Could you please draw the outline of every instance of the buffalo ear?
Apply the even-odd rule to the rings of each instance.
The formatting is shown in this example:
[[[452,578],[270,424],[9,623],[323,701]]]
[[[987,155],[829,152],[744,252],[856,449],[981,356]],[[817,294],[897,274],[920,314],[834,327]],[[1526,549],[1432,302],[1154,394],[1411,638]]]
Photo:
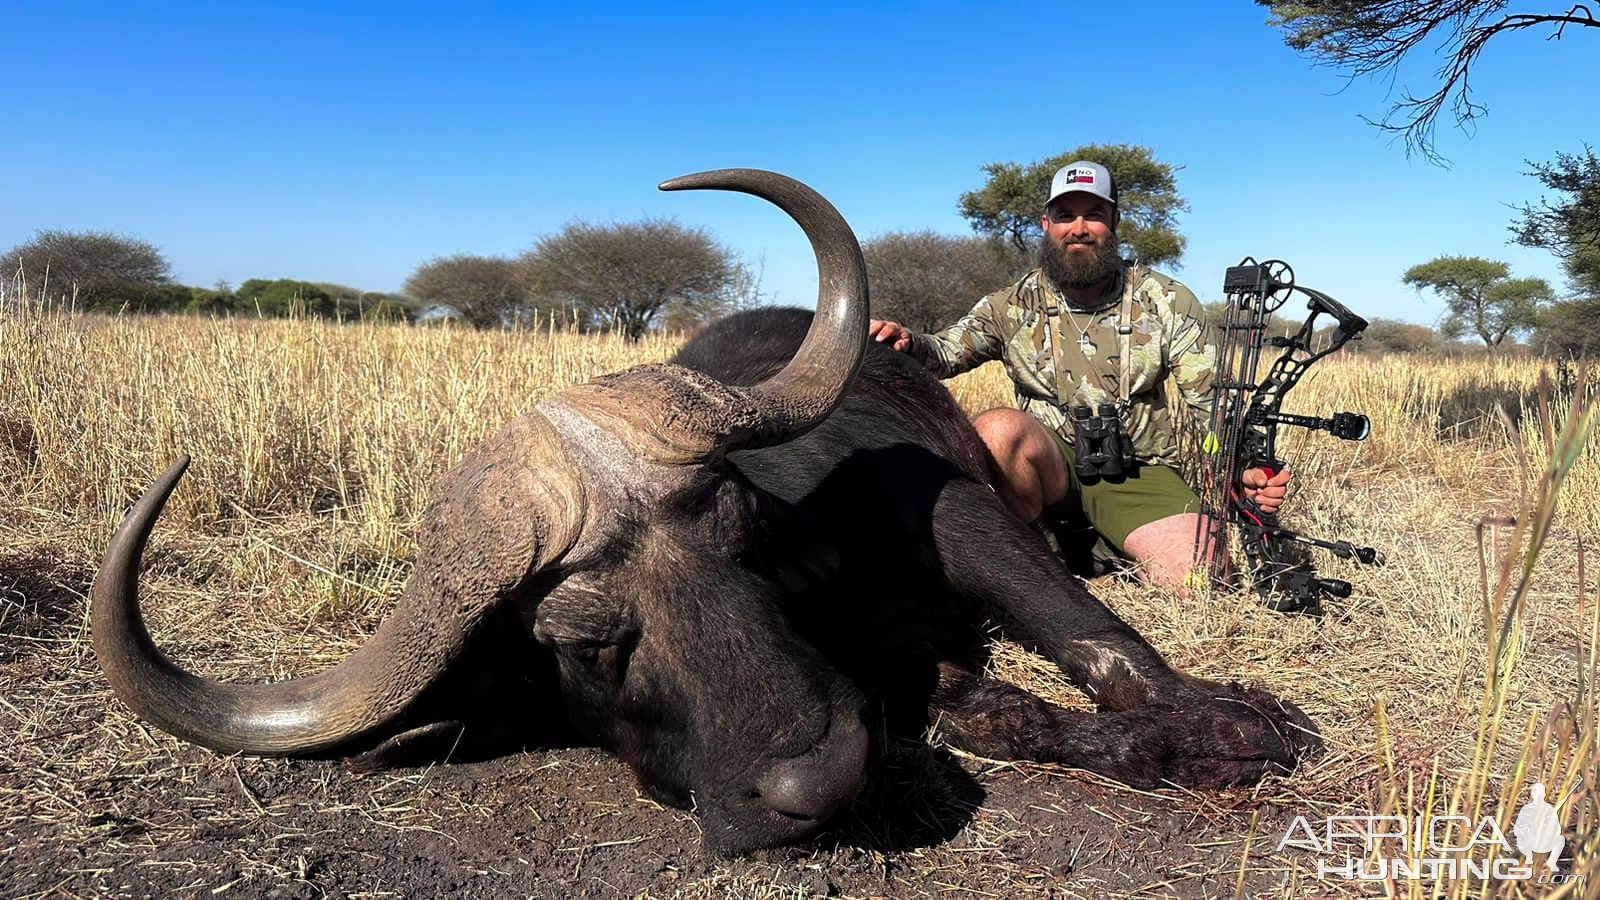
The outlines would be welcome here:
[[[541,599],[533,615],[532,633],[539,642],[550,646],[569,645],[599,646],[619,643],[634,629],[632,610],[596,580],[581,575],[566,578]]]

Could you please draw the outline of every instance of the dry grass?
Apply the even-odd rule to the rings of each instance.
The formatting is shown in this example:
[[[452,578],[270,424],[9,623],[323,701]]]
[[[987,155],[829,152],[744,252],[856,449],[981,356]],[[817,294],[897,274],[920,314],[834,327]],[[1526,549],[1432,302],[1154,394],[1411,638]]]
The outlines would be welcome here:
[[[205,675],[242,677],[303,675],[347,652],[376,621],[406,575],[412,531],[432,481],[493,427],[576,381],[671,354],[674,343],[532,332],[489,333],[300,321],[261,322],[82,317],[0,302],[0,674],[0,723],[14,738],[0,754],[0,834],[23,819],[56,824],[64,847],[82,839],[126,841],[95,817],[105,780],[193,779],[251,793],[226,760],[194,755],[175,767],[169,739],[138,724],[100,687],[82,629],[88,576],[125,504],[176,454],[196,459],[152,543],[147,607],[156,641]],[[1126,582],[1103,580],[1093,587],[1181,667],[1206,676],[1262,682],[1298,702],[1321,726],[1331,751],[1292,778],[1234,798],[1179,798],[1202,841],[1210,820],[1226,833],[1226,869],[1207,870],[1205,893],[1232,894],[1236,877],[1286,894],[1359,890],[1314,878],[1314,856],[1277,845],[1285,816],[1377,812],[1498,814],[1505,828],[1535,779],[1572,798],[1561,810],[1568,833],[1583,836],[1575,867],[1600,891],[1595,815],[1596,595],[1581,544],[1600,532],[1600,455],[1586,442],[1570,376],[1558,372],[1545,427],[1536,408],[1541,362],[1350,357],[1324,363],[1291,398],[1293,411],[1365,410],[1373,419],[1373,439],[1356,446],[1313,437],[1284,449],[1298,476],[1286,518],[1309,533],[1348,536],[1378,546],[1390,564],[1372,571],[1325,558],[1318,565],[1357,588],[1324,622],[1269,615],[1245,595],[1220,594],[1188,603]],[[1021,825],[979,815],[962,850],[905,853],[900,867],[979,867],[1001,892],[1043,890],[1051,870],[1018,866],[995,851]],[[805,896],[807,887],[721,866],[682,886],[685,895]],[[1002,647],[994,663],[1003,676],[1065,701],[1071,693],[1049,667],[1012,647]],[[1010,402],[1005,375],[992,365],[954,381],[951,388],[970,412]],[[377,788],[362,815],[391,828],[427,828],[433,812]],[[231,870],[239,878],[293,877],[241,862]],[[1251,826],[1250,809],[1274,817],[1276,832]],[[1460,882],[1446,894],[1480,893],[1482,885]],[[1190,893],[1181,878],[1152,893]],[[217,877],[196,871],[195,885],[220,886]]]

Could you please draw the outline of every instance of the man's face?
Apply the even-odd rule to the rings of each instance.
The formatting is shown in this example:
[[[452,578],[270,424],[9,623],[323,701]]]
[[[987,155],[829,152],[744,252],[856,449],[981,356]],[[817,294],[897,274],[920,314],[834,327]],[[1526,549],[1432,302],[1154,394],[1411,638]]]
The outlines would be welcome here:
[[[1049,205],[1041,221],[1044,236],[1040,249],[1041,264],[1047,275],[1059,286],[1065,288],[1086,288],[1098,284],[1117,271],[1121,265],[1120,252],[1115,231],[1118,220],[1117,209],[1104,199],[1085,192],[1072,192],[1058,198]]]

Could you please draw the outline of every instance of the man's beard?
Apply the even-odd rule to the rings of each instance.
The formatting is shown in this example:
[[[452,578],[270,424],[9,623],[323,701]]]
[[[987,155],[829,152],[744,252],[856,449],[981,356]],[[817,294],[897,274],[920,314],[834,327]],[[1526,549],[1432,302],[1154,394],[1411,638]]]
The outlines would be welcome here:
[[[1119,243],[1113,234],[1097,247],[1091,245],[1092,253],[1072,252],[1070,243],[1057,244],[1044,234],[1039,247],[1039,262],[1046,276],[1061,289],[1084,289],[1100,283],[1120,270],[1122,263]]]

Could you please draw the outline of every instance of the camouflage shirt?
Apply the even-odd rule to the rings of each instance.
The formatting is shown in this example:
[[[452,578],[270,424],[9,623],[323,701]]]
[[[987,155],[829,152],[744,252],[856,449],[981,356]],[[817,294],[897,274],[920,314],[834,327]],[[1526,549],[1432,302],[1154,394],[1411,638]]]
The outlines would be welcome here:
[[[1014,385],[1017,406],[1071,443],[1070,408],[1081,405],[1093,407],[1121,400],[1120,344],[1117,328],[1123,292],[1132,292],[1128,407],[1123,417],[1138,458],[1149,463],[1175,465],[1178,443],[1167,401],[1167,379],[1170,374],[1183,400],[1203,428],[1209,427],[1215,348],[1208,338],[1198,300],[1188,288],[1169,277],[1129,265],[1106,293],[1103,306],[1087,311],[1075,310],[1037,268],[1006,288],[982,298],[963,319],[938,333],[914,335],[908,352],[941,378],[952,377],[993,359],[1002,361]]]

